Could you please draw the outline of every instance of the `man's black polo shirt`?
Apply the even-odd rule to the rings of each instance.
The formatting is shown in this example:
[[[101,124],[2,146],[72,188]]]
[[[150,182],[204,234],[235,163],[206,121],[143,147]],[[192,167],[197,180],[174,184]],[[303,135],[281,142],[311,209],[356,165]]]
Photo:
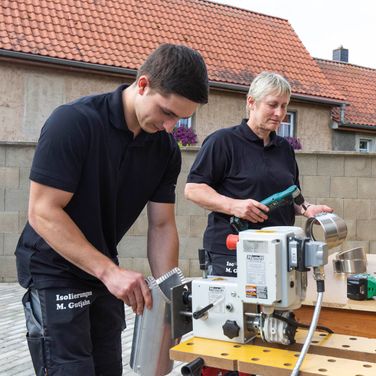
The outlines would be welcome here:
[[[51,115],[42,129],[32,165],[30,179],[38,183],[74,193],[72,198],[65,210],[85,235],[89,242],[117,263],[117,245],[127,231],[134,222],[148,201],[167,203],[175,203],[175,187],[181,164],[181,156],[180,151],[173,137],[165,132],[150,134],[142,131],[134,140],[133,134],[126,126],[122,102],[122,93],[126,86],[122,85],[115,92],[85,97],[57,108]],[[79,278],[95,284],[99,281],[71,264],[49,247],[27,222],[16,249],[18,273],[20,284],[26,288],[31,282],[38,288],[53,286],[72,286]]]
[[[187,181],[189,183],[205,183],[222,195],[237,199],[253,199],[259,201],[273,194],[284,190],[294,184],[299,185],[298,170],[293,149],[287,141],[273,132],[269,145],[265,146],[263,142],[249,127],[245,118],[241,124],[233,127],[219,130],[207,137],[202,146],[191,169]],[[222,213],[212,212],[208,218],[208,225],[204,235],[204,248],[211,252],[224,254],[228,253],[225,243],[227,235],[233,232],[229,222],[230,216]],[[267,226],[293,225],[295,217],[293,205],[279,208],[271,212],[267,221],[251,225],[255,229]]]

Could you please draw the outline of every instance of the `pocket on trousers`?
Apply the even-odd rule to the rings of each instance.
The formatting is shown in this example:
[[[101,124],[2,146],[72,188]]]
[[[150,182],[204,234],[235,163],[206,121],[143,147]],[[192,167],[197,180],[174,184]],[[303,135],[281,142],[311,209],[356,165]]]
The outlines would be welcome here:
[[[45,368],[44,346],[44,339],[42,336],[36,337],[30,337],[28,332],[26,336],[29,350],[32,360],[36,376],[43,376],[47,375],[46,366]]]

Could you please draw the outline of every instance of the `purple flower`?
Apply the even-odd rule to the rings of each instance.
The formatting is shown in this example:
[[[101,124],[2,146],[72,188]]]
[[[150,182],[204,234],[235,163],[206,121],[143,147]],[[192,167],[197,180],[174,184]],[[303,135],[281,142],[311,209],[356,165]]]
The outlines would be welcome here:
[[[173,131],[173,135],[176,141],[182,145],[183,146],[192,145],[197,143],[197,136],[191,128],[183,127],[185,126],[181,126],[179,127],[175,127]]]
[[[293,148],[294,150],[298,150],[302,149],[302,147],[301,143],[299,139],[295,137],[285,137],[285,138]]]

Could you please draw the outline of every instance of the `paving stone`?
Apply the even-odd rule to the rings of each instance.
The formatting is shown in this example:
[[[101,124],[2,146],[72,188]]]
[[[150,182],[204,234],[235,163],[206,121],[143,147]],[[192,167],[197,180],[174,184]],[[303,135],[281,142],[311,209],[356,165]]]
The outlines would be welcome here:
[[[16,283],[0,283],[0,376],[34,376],[32,364],[29,354],[25,337],[25,326],[23,310],[21,300],[25,290]],[[136,375],[131,369],[129,365],[134,324],[134,315],[130,309],[126,306],[127,327],[122,335],[123,357],[123,375],[132,376]],[[173,371],[168,375],[175,376],[180,375],[181,363],[175,362]]]

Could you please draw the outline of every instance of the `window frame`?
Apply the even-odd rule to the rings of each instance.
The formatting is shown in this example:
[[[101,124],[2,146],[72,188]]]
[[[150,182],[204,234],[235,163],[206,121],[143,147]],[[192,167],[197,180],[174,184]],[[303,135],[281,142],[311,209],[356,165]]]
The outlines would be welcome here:
[[[286,114],[286,116],[290,116],[290,122],[284,122],[282,121],[276,133],[278,135],[282,137],[294,137],[295,133],[296,123],[296,112],[294,111],[287,111]],[[288,135],[283,135],[285,134],[280,133],[281,127],[285,125],[286,126],[287,124],[289,130]]]

